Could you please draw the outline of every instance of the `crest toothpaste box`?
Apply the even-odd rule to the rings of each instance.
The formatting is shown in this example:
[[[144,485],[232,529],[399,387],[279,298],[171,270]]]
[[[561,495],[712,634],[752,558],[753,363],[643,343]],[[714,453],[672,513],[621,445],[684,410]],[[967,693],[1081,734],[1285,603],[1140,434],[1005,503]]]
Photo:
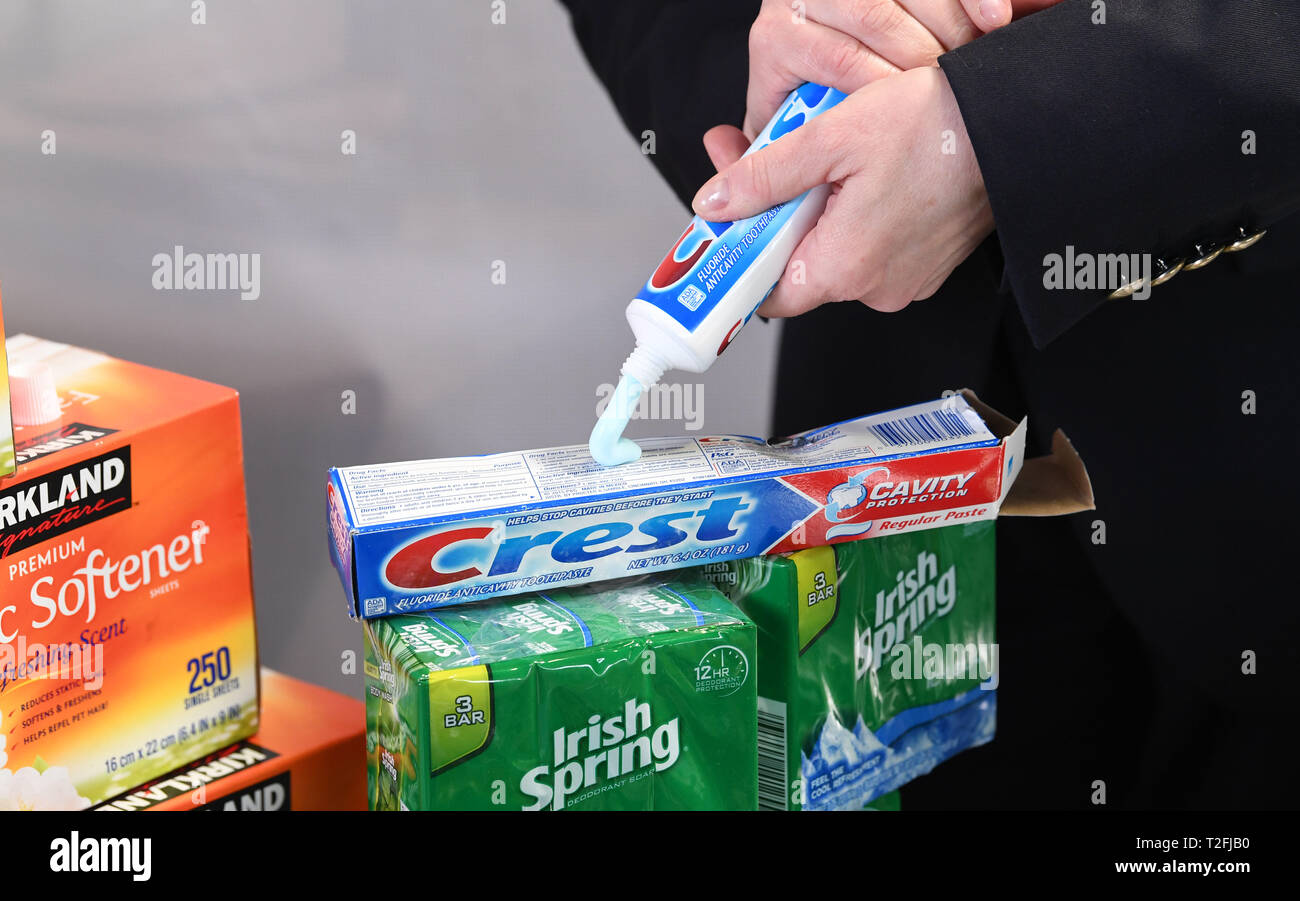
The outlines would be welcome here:
[[[755,627],[719,591],[694,573],[529,594],[437,611],[370,620],[364,623],[370,807],[383,810],[754,810],[757,805]]]
[[[238,400],[235,390],[20,334],[7,340],[14,395],[16,473],[0,480],[0,810],[80,808],[113,796],[253,733],[257,726],[258,676]]]
[[[701,570],[757,624],[760,804],[761,809],[852,810],[876,807],[895,790],[960,751],[992,740],[996,725],[997,649],[995,634],[994,521],[983,521],[705,566]]]
[[[261,811],[304,810],[366,810],[365,741],[365,711],[363,702],[265,668],[261,670],[261,717],[257,733],[93,808],[98,811],[175,810]]]
[[[457,604],[488,597],[641,574],[995,517],[1022,465],[1025,428],[992,413],[998,431],[991,429],[973,397],[952,396],[807,432],[774,444],[744,436],[641,440],[642,456],[637,462],[606,469],[592,459],[586,446],[331,469],[327,490],[330,554],[344,585],[352,615],[368,618]]]

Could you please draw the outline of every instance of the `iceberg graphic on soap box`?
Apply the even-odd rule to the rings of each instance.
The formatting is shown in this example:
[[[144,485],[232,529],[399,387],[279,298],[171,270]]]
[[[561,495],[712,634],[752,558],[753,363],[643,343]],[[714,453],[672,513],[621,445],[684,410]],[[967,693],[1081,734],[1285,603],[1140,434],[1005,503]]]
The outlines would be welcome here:
[[[12,474],[15,469],[14,441],[12,428],[8,369],[4,341],[3,303],[0,301],[0,478]]]

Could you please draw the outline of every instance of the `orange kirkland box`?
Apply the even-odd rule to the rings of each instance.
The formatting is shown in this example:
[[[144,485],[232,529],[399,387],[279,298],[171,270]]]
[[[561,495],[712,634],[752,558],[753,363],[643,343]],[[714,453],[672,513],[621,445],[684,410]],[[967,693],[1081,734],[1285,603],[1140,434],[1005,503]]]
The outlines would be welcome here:
[[[258,718],[258,673],[238,399],[235,390],[20,334],[7,339],[18,470],[0,481],[0,809],[78,809],[112,796],[254,733]]]
[[[262,672],[262,721],[257,734],[138,789],[97,806],[95,810],[366,810],[365,708],[363,702],[264,668]]]

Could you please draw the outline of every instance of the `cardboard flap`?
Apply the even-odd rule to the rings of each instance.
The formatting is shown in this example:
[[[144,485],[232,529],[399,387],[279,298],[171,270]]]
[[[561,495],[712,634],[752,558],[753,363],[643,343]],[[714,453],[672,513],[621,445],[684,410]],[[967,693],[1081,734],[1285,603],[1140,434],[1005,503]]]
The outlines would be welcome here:
[[[993,434],[998,437],[1005,437],[1012,434],[1018,423],[981,401],[973,390],[963,387],[959,392],[976,411],[980,416]]]
[[[1013,481],[1000,507],[999,516],[1055,516],[1095,509],[1094,497],[1085,465],[1064,433],[1058,429],[1053,435],[1051,453],[1047,456],[1026,460],[1009,474]],[[971,389],[962,389],[961,393],[984,420],[995,435],[1009,437],[1026,424],[1024,419],[1019,424],[981,401]]]
[[[1064,515],[1096,508],[1089,477],[1083,462],[1064,433],[1058,429],[1052,436],[1052,452],[1046,456],[1026,460],[1018,478],[1001,506],[1000,516],[1045,516]]]

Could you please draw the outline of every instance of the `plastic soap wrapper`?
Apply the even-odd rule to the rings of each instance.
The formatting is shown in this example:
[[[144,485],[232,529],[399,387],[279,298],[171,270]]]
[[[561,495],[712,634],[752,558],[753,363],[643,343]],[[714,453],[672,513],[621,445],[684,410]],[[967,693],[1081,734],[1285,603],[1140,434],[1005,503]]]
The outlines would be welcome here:
[[[701,567],[706,577],[725,590],[758,628],[758,730],[761,809],[844,810],[881,806],[893,791],[961,751],[993,739],[996,725],[997,647],[995,641],[995,522],[985,521]]]
[[[754,810],[757,806],[755,627],[725,596],[695,572],[528,594],[448,609],[369,620],[364,623],[369,798],[372,810]]]

